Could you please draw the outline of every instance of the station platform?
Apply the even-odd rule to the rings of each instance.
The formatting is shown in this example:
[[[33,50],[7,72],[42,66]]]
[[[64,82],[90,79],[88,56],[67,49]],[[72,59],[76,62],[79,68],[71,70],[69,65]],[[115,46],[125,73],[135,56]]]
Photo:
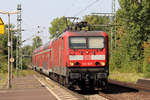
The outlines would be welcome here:
[[[13,78],[12,84],[12,88],[10,89],[0,89],[0,100],[59,100],[56,97],[51,94],[51,92],[46,89],[47,88],[43,86],[34,76],[35,75],[28,75],[26,76],[22,76]]]

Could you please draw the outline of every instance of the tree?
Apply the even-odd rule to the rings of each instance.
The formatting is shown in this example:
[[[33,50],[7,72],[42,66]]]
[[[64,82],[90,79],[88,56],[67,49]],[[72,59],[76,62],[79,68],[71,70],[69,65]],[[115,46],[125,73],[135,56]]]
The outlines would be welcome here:
[[[117,11],[116,18],[117,23],[121,24],[122,26],[117,27],[117,34],[118,40],[117,42],[119,47],[120,48],[116,49],[118,55],[120,55],[121,56],[117,56],[121,58],[119,62],[121,62],[121,67],[123,67],[127,70],[134,69],[131,71],[135,70],[137,72],[142,72],[143,61],[144,57],[144,48],[143,44],[147,41],[149,37],[149,33],[150,27],[149,25],[150,21],[150,1],[148,0],[143,0],[139,2],[139,0],[119,0],[120,6],[121,8]]]
[[[96,30],[109,31],[107,29],[109,28],[102,26],[98,26],[99,25],[108,25],[110,22],[109,18],[106,16],[90,15],[86,15],[88,16],[84,16],[83,20],[88,22],[88,24],[93,25],[97,25],[98,27],[95,27],[94,30]]]
[[[23,47],[23,56],[24,54],[23,63],[23,68],[26,69],[27,67],[27,65],[31,64],[32,60],[31,61],[32,49],[33,49],[32,46],[28,45],[27,45]]]
[[[30,55],[28,56],[32,55],[32,46],[28,45],[27,45],[23,47],[23,54],[26,55]]]
[[[33,42],[32,45],[33,49],[35,49],[41,46],[42,44],[42,40],[39,36],[35,36],[37,37],[33,38]]]
[[[8,41],[8,28],[7,30],[8,26],[9,25],[5,25],[5,34],[4,35],[0,35],[0,62],[1,60],[0,67],[0,72],[7,72],[7,68],[6,65],[7,67],[8,53],[8,45],[7,47]],[[11,33],[11,35],[13,35],[13,57],[17,56],[16,55],[15,53],[16,49],[16,36],[14,34],[16,32],[10,31]],[[11,28],[15,28],[15,26],[11,24],[10,27]],[[15,65],[15,62],[14,63]]]
[[[64,17],[56,18],[51,22],[51,27],[49,27],[49,33],[51,34],[51,38],[52,38],[61,34],[62,34],[67,27],[66,18],[63,16]],[[70,23],[69,19],[68,21],[68,25]]]

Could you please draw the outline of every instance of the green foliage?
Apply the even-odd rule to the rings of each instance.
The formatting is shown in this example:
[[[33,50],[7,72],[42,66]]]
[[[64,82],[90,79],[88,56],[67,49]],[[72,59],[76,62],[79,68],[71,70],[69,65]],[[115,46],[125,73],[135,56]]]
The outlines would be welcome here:
[[[39,36],[35,36],[37,37],[33,38],[33,42],[32,45],[33,49],[35,49],[41,46],[42,44],[42,40]]]
[[[143,46],[144,46],[144,56],[143,69],[144,74],[145,72],[145,77],[150,77],[150,40],[146,42],[145,42]]]
[[[56,18],[51,22],[51,27],[49,27],[49,33],[51,34],[51,38],[52,38],[61,34],[62,32],[63,34],[63,32],[67,27],[66,18],[63,16],[64,17]],[[68,24],[70,24],[70,22],[68,19]]]
[[[141,59],[143,57],[142,53],[142,47],[143,49],[142,45],[144,41],[143,34],[143,26],[138,24],[139,23],[141,23],[139,19],[138,18],[139,15],[137,14],[140,12],[141,8],[141,6],[136,2],[132,0],[122,0],[121,2],[122,6],[121,6],[122,8],[118,13],[120,17],[123,22],[123,26],[126,30],[125,29],[125,34],[127,34],[127,43],[125,44],[127,48],[127,52],[130,56],[130,60],[132,61]]]
[[[110,61],[110,66],[111,64],[110,69],[111,71],[116,70],[121,68],[121,59],[118,59],[122,56],[118,53],[120,52],[115,51],[114,53],[113,51],[113,55]]]
[[[0,65],[0,72],[7,72],[7,66],[8,60],[7,62],[8,56],[7,57],[8,53],[8,45],[7,47],[8,41],[8,30],[7,29],[8,25],[5,25],[5,34],[4,35],[0,35],[0,62],[1,60]],[[14,52],[13,53],[13,57],[15,58],[16,53],[15,55],[16,45],[16,36],[14,36],[14,32],[11,31],[11,33],[13,36],[13,48]],[[10,28],[14,28],[14,24],[13,26],[11,23]],[[15,65],[15,62],[14,63]]]
[[[28,45],[27,45],[23,47],[23,55],[30,56],[32,55],[32,48],[33,50],[32,46]],[[24,57],[23,60],[23,69],[27,69],[27,67],[30,63],[31,65],[31,57]]]
[[[33,50],[32,46],[28,45],[27,45],[23,47],[23,55],[32,55],[32,48]]]
[[[22,62],[23,69],[27,69],[29,63],[30,65],[31,63],[31,58],[24,58]]]
[[[0,73],[3,72],[1,73],[6,73],[8,68],[7,67],[7,61],[5,59],[4,61],[0,63]]]
[[[6,30],[4,35],[0,35],[0,62],[1,60],[0,65],[0,72],[3,73],[7,72],[7,39],[8,41],[7,37],[8,33],[7,35],[7,30]]]
[[[114,50],[113,48],[113,54],[110,60],[113,63],[109,66],[111,67],[115,67],[115,65],[118,66],[115,68],[119,68],[121,71],[128,72],[142,72],[147,69],[143,67],[148,65],[147,64],[146,60],[147,59],[145,55],[147,55],[148,55],[149,51],[145,54],[144,53],[145,49],[148,49],[143,46],[143,44],[148,40],[150,29],[150,24],[149,26],[150,20],[150,1],[148,0],[143,0],[140,2],[137,1],[139,0],[119,0],[120,6],[121,8],[117,11],[115,23],[119,25],[119,24],[123,26],[119,26],[116,28],[117,42],[117,46]],[[120,64],[118,65],[115,64]]]
[[[150,61],[146,66],[145,77],[148,77],[146,78],[150,77]]]

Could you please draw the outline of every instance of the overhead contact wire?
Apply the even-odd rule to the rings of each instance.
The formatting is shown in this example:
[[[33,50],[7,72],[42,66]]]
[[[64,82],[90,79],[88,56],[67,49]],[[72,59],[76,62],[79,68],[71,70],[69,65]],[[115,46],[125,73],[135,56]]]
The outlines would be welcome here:
[[[90,7],[94,5],[96,3],[100,1],[101,0],[96,0],[83,9],[79,11],[79,12],[74,15],[76,17],[86,10]]]

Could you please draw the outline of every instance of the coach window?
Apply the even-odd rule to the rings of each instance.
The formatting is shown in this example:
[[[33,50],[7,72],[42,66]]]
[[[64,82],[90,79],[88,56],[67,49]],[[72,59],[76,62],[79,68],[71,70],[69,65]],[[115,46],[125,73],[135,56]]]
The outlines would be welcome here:
[[[49,59],[50,55],[48,53],[48,59],[47,64],[49,67]]]
[[[43,56],[42,55],[43,58],[43,62],[44,60],[44,53]]]
[[[64,38],[62,38],[62,49],[64,49]]]

